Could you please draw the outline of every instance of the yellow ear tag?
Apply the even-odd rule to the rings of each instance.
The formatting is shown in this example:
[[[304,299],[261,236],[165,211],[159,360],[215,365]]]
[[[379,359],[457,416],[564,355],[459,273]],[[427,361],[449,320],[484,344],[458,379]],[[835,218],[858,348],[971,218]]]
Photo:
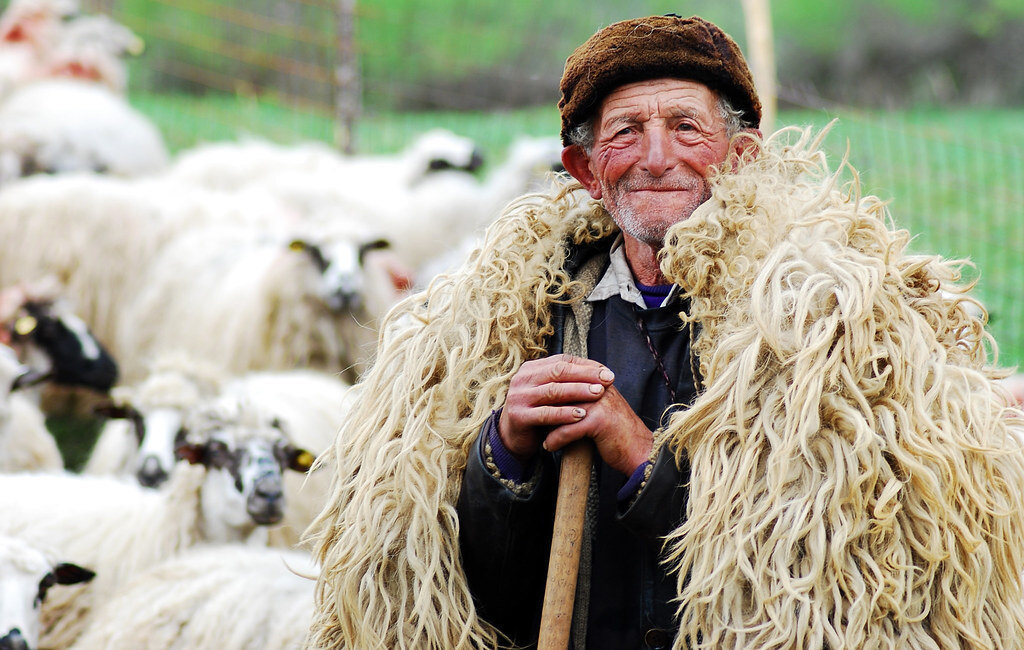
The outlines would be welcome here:
[[[313,454],[307,451],[303,451],[296,455],[295,464],[300,467],[307,471],[312,465],[315,460],[315,458]]]
[[[37,319],[31,316],[24,316],[16,319],[14,326],[14,330],[18,335],[25,336],[31,333],[37,326]]]
[[[293,251],[298,252],[304,251],[307,247],[305,243],[299,240],[294,240],[289,243],[289,249]]]

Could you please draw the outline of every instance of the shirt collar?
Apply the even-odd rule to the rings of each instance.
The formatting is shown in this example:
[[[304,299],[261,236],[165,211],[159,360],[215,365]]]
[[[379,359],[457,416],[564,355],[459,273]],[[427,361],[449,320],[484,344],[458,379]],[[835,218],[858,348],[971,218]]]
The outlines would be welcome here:
[[[619,233],[609,251],[610,263],[598,283],[585,299],[590,302],[602,301],[614,296],[618,296],[628,303],[636,305],[642,309],[647,309],[642,295],[637,287],[625,255],[623,234]],[[664,307],[675,300],[679,293],[679,286],[675,284],[660,306]]]

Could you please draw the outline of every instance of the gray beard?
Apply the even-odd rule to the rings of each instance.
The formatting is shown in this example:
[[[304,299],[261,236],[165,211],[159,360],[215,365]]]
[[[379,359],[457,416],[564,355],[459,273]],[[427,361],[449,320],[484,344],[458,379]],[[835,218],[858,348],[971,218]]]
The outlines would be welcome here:
[[[615,201],[615,213],[611,215],[615,222],[624,233],[645,244],[659,248],[663,245],[667,231],[673,225],[690,217],[699,205],[711,198],[710,186],[705,182],[703,184],[700,200],[691,206],[684,207],[678,218],[670,224],[654,223],[649,222],[631,206],[624,206],[619,201]],[[617,196],[622,196],[634,186],[640,187],[640,185],[627,181],[620,184],[619,189],[624,191],[616,192]]]

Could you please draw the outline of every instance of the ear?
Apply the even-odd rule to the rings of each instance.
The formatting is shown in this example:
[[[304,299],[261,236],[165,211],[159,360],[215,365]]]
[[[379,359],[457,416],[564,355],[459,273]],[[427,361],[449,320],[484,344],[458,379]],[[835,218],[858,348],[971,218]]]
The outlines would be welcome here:
[[[367,253],[374,251],[390,249],[392,244],[386,239],[377,239],[372,241],[361,244],[358,248],[358,260],[361,267],[364,264]]]
[[[321,250],[317,245],[296,238],[289,243],[289,249],[296,252],[306,252],[310,257],[321,274],[327,269],[328,263]]]
[[[597,181],[590,167],[590,157],[580,145],[571,145],[563,149],[561,156],[562,162],[566,170],[581,183],[594,199],[601,199],[600,185]]]
[[[760,129],[752,128],[746,128],[741,130],[739,134],[732,139],[731,144],[731,153],[735,155],[739,160],[755,157],[758,152],[760,147],[758,143],[762,137],[762,133]]]
[[[140,412],[130,405],[121,405],[111,402],[106,402],[95,405],[92,409],[93,414],[99,416],[111,419],[129,419],[133,420],[142,417]]]
[[[205,444],[188,442],[186,433],[184,429],[176,433],[174,454],[176,460],[185,460],[191,464],[204,464],[207,449]]]
[[[96,576],[95,572],[71,563],[60,563],[52,570],[57,584],[65,585],[82,583],[91,581]]]

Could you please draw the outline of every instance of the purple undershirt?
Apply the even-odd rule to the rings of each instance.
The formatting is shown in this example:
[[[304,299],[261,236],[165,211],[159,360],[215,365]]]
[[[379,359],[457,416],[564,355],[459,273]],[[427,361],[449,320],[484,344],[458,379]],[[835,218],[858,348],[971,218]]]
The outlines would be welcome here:
[[[636,283],[636,287],[640,292],[645,303],[648,309],[660,307],[671,291],[673,285],[647,285]]]

